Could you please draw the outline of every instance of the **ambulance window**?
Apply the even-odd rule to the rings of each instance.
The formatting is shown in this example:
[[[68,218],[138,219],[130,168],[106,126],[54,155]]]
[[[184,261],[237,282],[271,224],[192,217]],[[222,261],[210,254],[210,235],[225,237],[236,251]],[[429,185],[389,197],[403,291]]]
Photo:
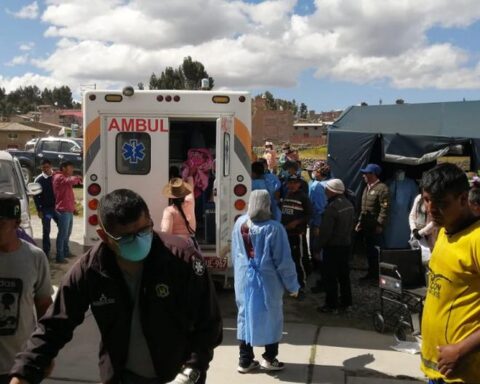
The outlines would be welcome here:
[[[119,174],[129,174],[144,175],[150,173],[151,163],[151,141],[149,133],[129,132],[117,133],[116,140],[116,169]]]
[[[223,154],[223,175],[225,176],[229,176],[230,172],[230,152],[231,148],[230,145],[230,134],[226,133],[224,133],[224,137],[223,146],[224,147]]]

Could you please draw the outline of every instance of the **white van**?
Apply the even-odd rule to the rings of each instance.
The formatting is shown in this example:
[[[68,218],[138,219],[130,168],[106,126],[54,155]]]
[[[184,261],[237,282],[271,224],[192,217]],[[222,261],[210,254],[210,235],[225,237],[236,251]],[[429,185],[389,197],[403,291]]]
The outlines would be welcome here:
[[[84,96],[84,159],[85,245],[92,245],[98,238],[96,231],[98,219],[96,210],[99,198],[105,194],[119,188],[129,188],[140,194],[147,201],[156,229],[160,226],[163,210],[169,202],[160,192],[169,179],[170,166],[181,166],[187,159],[188,149],[201,148],[209,151],[215,160],[209,179],[211,194],[205,190],[196,198],[197,240],[213,275],[220,276],[225,285],[231,273],[230,246],[232,229],[236,217],[245,213],[251,185],[250,171],[251,163],[251,96],[245,92],[190,91],[163,90],[135,91],[131,88],[127,91],[89,91]]]
[[[30,237],[33,237],[33,233],[31,223],[29,209],[29,201],[28,194],[36,194],[41,192],[41,185],[34,183],[28,184],[28,190],[25,184],[20,164],[17,158],[12,156],[8,151],[0,151],[0,192],[12,193],[20,199],[21,207],[21,226]]]

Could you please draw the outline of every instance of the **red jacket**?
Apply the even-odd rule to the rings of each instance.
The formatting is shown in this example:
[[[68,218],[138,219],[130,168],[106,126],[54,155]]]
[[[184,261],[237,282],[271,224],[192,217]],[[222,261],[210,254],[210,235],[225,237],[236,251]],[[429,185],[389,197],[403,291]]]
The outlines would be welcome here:
[[[56,204],[55,205],[55,209],[60,212],[75,212],[75,199],[73,189],[73,185],[82,184],[82,178],[78,176],[72,176],[68,177],[60,172],[56,172],[53,176],[53,189],[55,197]]]

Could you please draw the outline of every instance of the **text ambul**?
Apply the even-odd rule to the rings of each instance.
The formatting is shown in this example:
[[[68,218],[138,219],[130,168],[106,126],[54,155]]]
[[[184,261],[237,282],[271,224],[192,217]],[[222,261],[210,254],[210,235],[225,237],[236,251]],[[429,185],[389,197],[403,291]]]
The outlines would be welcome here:
[[[108,125],[108,131],[117,130],[115,131],[122,132],[168,132],[164,119],[146,118],[112,118]]]

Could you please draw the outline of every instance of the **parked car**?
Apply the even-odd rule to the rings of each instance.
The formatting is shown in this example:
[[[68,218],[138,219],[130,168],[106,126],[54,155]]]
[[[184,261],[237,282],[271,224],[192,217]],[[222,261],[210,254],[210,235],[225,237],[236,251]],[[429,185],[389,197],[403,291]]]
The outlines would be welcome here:
[[[29,210],[29,200],[28,195],[35,195],[42,192],[42,188],[40,184],[36,183],[31,183],[26,186],[24,180],[19,160],[6,151],[0,151],[0,192],[15,194],[20,200],[21,206],[21,228],[31,237],[33,237],[32,229]]]
[[[40,165],[42,160],[46,158],[50,161],[54,169],[58,169],[61,162],[66,161],[71,161],[74,165],[74,173],[81,176],[83,172],[83,139],[56,137],[39,138],[31,149],[26,151],[14,150],[8,151],[19,160],[21,165],[24,178],[27,183],[31,181],[35,176],[41,173]]]

